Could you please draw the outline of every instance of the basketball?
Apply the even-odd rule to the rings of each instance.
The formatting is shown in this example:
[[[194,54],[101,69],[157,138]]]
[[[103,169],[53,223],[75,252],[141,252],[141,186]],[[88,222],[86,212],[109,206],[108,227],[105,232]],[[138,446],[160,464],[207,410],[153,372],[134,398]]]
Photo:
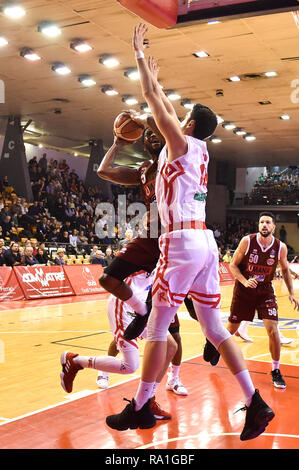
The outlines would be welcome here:
[[[126,112],[121,112],[116,118],[114,122],[114,131],[116,136],[120,138],[129,142],[134,142],[138,140],[142,135],[144,128],[131,119],[130,114]]]

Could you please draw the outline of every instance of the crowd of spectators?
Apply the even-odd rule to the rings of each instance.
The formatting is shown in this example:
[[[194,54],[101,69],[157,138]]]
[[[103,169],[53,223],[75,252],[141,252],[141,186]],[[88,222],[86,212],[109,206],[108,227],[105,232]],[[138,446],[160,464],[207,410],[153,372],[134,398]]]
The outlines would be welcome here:
[[[65,160],[59,161],[52,159],[48,160],[44,153],[39,162],[35,156],[28,163],[28,167],[34,200],[30,204],[22,197],[18,197],[9,183],[8,177],[4,176],[0,183],[0,265],[27,264],[66,264],[66,255],[90,255],[90,262],[105,265],[110,263],[116,251],[123,248],[127,242],[141,233],[141,223],[136,223],[137,210],[129,217],[126,210],[129,204],[138,202],[144,203],[139,187],[124,187],[111,184],[111,195],[108,199],[101,190],[100,180],[97,186],[87,188],[74,170],[70,168]],[[229,262],[242,237],[257,230],[257,224],[245,218],[241,219],[228,218],[226,227],[215,224],[211,227],[219,248],[219,260]],[[250,203],[257,203],[256,197],[264,199],[263,192],[265,188],[282,192],[298,199],[298,170],[293,169],[281,175],[271,174],[266,178],[260,178],[253,191]],[[114,208],[113,213],[107,209],[101,213],[97,211],[98,204],[108,202]],[[48,247],[56,247],[57,253],[55,260],[49,257]],[[125,218],[121,219],[120,210]],[[284,235],[280,233],[281,240]]]
[[[247,193],[244,199],[244,205],[299,205],[299,167],[290,167],[280,172],[281,173],[268,171],[266,176],[260,176],[258,180],[255,184],[249,196]]]
[[[63,245],[68,254],[89,254],[92,246],[97,245],[100,250],[106,250],[107,246],[111,246],[113,250],[118,249],[120,241],[126,239],[126,230],[131,228],[134,237],[140,233],[140,226],[130,221],[137,215],[127,216],[124,224],[118,225],[118,210],[123,208],[122,205],[137,201],[142,202],[142,198],[138,187],[129,188],[126,192],[126,200],[118,204],[118,194],[123,194],[123,188],[112,185],[112,197],[108,198],[101,191],[100,184],[94,187],[86,187],[75,171],[70,169],[65,160],[59,162],[52,159],[48,162],[46,153],[38,160],[34,156],[28,163],[28,167],[34,201],[30,204],[22,197],[17,197],[6,176],[1,180],[0,189],[0,238],[23,244],[24,240],[35,238],[41,244]],[[109,202],[114,206],[115,217],[106,211],[101,215],[97,214],[98,203]]]

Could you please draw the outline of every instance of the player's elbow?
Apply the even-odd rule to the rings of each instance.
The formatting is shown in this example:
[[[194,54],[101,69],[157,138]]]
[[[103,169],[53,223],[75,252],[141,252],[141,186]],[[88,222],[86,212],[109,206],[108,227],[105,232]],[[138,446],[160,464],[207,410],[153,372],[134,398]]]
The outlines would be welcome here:
[[[103,179],[109,179],[109,175],[106,170],[102,169],[101,168],[100,166],[99,169],[97,171],[98,178],[99,177]]]

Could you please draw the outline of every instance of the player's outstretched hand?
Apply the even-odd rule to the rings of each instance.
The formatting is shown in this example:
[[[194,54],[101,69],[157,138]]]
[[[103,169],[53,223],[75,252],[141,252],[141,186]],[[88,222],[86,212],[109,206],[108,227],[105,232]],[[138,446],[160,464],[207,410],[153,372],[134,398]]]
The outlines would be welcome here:
[[[291,296],[290,294],[289,299],[292,304],[294,303],[294,310],[299,310],[299,302],[292,294]]]
[[[243,285],[248,288],[256,288],[258,284],[257,280],[254,278],[250,278],[246,280]]]
[[[146,24],[140,23],[139,25],[134,28],[133,41],[133,46],[136,52],[138,50],[143,52],[148,45],[145,42],[145,36],[148,30],[148,28]]]
[[[158,62],[153,56],[149,56],[148,61],[148,66],[153,76],[157,79],[158,77],[159,69]]]

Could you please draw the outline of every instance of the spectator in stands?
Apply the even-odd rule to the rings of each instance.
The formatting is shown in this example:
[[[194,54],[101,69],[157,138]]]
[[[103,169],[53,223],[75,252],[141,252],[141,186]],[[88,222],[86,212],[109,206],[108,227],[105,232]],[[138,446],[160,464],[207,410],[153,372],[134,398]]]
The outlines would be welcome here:
[[[80,230],[78,240],[78,244],[81,245],[87,245],[88,243],[88,239],[85,235],[84,230]]]
[[[38,164],[41,169],[43,177],[44,176],[46,176],[48,163],[47,160],[47,155],[45,152],[40,159],[38,163]]]
[[[224,256],[223,257],[223,262],[230,262],[232,259],[231,252],[230,250],[226,250],[226,252]]]
[[[219,262],[222,262],[223,260],[223,256],[221,247],[218,248]]]
[[[38,247],[37,253],[35,257],[37,260],[39,264],[43,264],[46,265],[50,264],[50,260],[48,255],[45,249],[40,246],[41,247]]]
[[[25,263],[26,267],[28,265],[33,266],[31,265],[39,264],[38,260],[34,257],[33,252],[33,247],[31,246],[27,246],[24,251],[25,259]]]
[[[49,238],[48,237],[50,231],[47,217],[43,217],[37,225],[37,231],[36,236],[37,238],[40,242],[45,241]]]
[[[3,246],[0,246],[0,266],[4,266],[6,265],[5,263],[4,254],[5,250]]]
[[[58,248],[57,251],[57,255],[54,260],[55,264],[58,265],[62,266],[66,264],[66,260],[64,259],[65,255],[65,250],[62,248]]]
[[[94,245],[92,248],[92,249],[90,253],[90,258],[91,260],[96,257],[96,254],[99,249],[98,246]]]
[[[0,224],[4,221],[7,216],[11,216],[12,214],[8,205],[6,203],[1,211],[0,216]]]
[[[7,250],[5,243],[5,240],[2,238],[0,238],[0,248],[3,248],[4,251]]]
[[[78,232],[75,228],[71,234],[70,232],[69,238],[69,242],[73,249],[73,252],[76,253],[76,251],[79,239],[78,238]]]
[[[281,242],[286,243],[287,232],[284,225],[282,225],[280,229],[279,234],[280,236],[279,237]]]
[[[111,263],[114,257],[111,247],[107,247],[105,254],[104,261],[105,259],[106,265],[107,266],[109,266]]]
[[[6,266],[12,266],[10,267],[21,265],[22,263],[21,257],[19,251],[19,244],[16,242],[11,242],[10,247],[4,254],[4,258]]]
[[[8,237],[10,236],[10,232],[13,226],[10,215],[6,215],[4,219],[1,224],[2,228],[3,235],[4,237]]]
[[[59,242],[62,243],[69,244],[69,233],[68,231],[64,231],[59,238]]]
[[[122,248],[130,242],[133,238],[133,230],[131,228],[127,228],[125,234],[125,239],[119,241],[120,250]]]
[[[96,256],[91,259],[91,264],[100,264],[104,267],[106,267],[107,266],[106,261],[105,261],[103,252],[101,250],[97,250],[96,255]]]
[[[35,200],[32,205],[30,205],[28,210],[28,214],[32,219],[32,221],[35,221],[39,216],[39,208],[38,201]]]

